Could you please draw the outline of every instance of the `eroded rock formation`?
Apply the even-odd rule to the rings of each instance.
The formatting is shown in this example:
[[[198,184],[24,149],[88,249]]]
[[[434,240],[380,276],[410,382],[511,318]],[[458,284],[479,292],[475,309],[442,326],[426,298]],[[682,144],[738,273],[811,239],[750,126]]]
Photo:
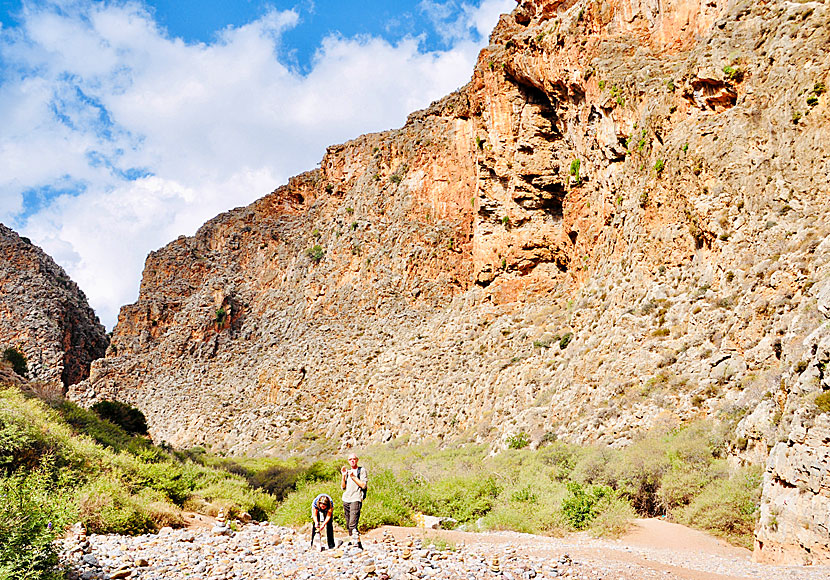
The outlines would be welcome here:
[[[328,150],[318,170],[303,174],[261,200],[212,219],[192,238],[181,238],[148,257],[138,302],[123,308],[106,358],[94,363],[91,378],[72,390],[80,401],[114,397],[141,407],[155,437],[179,445],[206,443],[230,451],[284,449],[323,437],[346,445],[424,438],[498,441],[523,430],[536,442],[552,438],[623,445],[644,430],[712,416],[738,425],[731,451],[739,461],[765,462],[772,448],[757,557],[770,558],[789,549],[816,561],[827,557],[828,527],[814,528],[818,540],[796,540],[807,519],[781,508],[774,524],[770,517],[777,485],[828,514],[827,416],[813,402],[828,386],[823,371],[830,356],[816,335],[825,320],[817,300],[830,271],[828,96],[830,73],[830,10],[825,2],[672,1],[526,1],[497,25],[468,85],[411,117],[402,129],[365,136]]]
[[[0,349],[13,348],[26,356],[27,379],[62,390],[88,377],[91,361],[104,356],[108,342],[105,329],[89,306],[83,293],[59,266],[39,248],[0,223]]]

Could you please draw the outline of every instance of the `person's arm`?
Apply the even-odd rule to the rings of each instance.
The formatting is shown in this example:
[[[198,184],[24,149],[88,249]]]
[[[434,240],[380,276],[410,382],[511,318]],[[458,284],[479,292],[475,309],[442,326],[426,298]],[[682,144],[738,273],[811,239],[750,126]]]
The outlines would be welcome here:
[[[347,475],[351,472],[344,466],[341,470],[342,477],[341,480],[341,488],[345,490],[346,489],[347,481]]]
[[[322,532],[326,527],[329,522],[332,518],[333,514],[333,505],[330,505],[326,513],[326,515],[324,520],[320,525],[319,531],[320,530],[322,534]]]

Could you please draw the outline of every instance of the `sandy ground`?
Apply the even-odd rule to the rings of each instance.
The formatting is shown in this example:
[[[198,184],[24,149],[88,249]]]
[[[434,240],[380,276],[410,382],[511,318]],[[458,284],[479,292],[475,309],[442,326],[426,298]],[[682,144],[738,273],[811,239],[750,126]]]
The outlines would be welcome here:
[[[736,580],[745,579],[794,580],[830,580],[830,567],[772,566],[753,563],[750,550],[732,546],[721,540],[699,531],[658,519],[637,519],[628,534],[618,540],[604,540],[593,538],[586,533],[575,533],[559,538],[507,532],[477,533],[388,526],[374,530],[364,536],[367,541],[380,541],[385,531],[402,541],[408,537],[439,538],[456,545],[475,546],[487,550],[488,546],[501,550],[511,546],[519,554],[558,560],[566,554],[579,564],[581,577],[608,580],[653,578],[695,580]]]

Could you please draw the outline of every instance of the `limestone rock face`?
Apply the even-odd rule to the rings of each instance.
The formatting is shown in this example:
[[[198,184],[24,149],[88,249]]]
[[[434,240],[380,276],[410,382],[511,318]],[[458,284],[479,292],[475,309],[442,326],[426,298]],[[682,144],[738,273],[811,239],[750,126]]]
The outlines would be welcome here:
[[[830,325],[825,323],[804,340],[807,358],[796,368],[801,374],[793,380],[797,386],[790,389],[783,411],[793,416],[785,441],[778,442],[771,450],[764,479],[763,498],[760,521],[756,533],[754,559],[770,563],[783,564],[795,562],[809,564],[830,564],[830,550],[827,545],[830,534],[830,414],[830,404],[815,406],[816,396],[830,391]],[[818,293],[817,308],[830,322],[830,281],[824,281]]]
[[[830,7],[824,2],[544,0],[524,2],[498,22],[467,86],[411,116],[403,128],[359,138],[328,150],[318,169],[302,175],[249,206],[228,212],[147,257],[139,301],[122,309],[107,356],[94,364],[90,378],[71,389],[79,402],[116,397],[145,411],[153,438],[177,445],[210,444],[216,449],[265,453],[329,441],[336,447],[391,441],[466,440],[501,443],[523,430],[535,444],[553,438],[624,445],[645,430],[709,417],[739,425],[730,451],[737,461],[765,462],[772,447],[797,429],[801,442],[771,456],[770,475],[802,461],[821,438],[821,421],[805,423],[819,391],[828,388],[821,361],[823,341],[812,342],[828,308],[821,282],[830,278],[830,156],[828,92],[830,77]],[[794,540],[794,526],[783,537],[768,535],[760,554]],[[810,505],[828,512],[827,494],[810,492]],[[827,473],[826,453],[809,460]]]
[[[59,266],[39,248],[0,223],[0,348],[17,348],[26,356],[29,380],[45,384],[62,390],[88,377],[91,361],[104,356],[108,342],[105,329],[89,306],[83,293]]]

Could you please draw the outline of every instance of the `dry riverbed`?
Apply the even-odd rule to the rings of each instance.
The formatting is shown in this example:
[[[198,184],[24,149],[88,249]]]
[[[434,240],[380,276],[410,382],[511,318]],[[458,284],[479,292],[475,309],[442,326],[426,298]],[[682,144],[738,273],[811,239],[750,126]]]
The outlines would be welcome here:
[[[235,532],[215,528],[208,522],[182,530],[165,529],[157,535],[72,537],[63,540],[63,557],[72,578],[87,580],[114,580],[125,577],[140,580],[189,580],[376,579],[455,579],[472,580],[502,578],[506,580],[568,578],[591,580],[680,579],[698,580],[716,579],[823,580],[830,577],[830,567],[781,567],[753,563],[749,551],[731,546],[698,531],[659,520],[637,520],[631,533],[619,540],[599,540],[582,533],[556,538],[509,532],[478,533],[391,527],[376,529],[363,537],[364,551],[347,545],[323,552],[311,548],[307,532],[265,524],[240,525]]]

